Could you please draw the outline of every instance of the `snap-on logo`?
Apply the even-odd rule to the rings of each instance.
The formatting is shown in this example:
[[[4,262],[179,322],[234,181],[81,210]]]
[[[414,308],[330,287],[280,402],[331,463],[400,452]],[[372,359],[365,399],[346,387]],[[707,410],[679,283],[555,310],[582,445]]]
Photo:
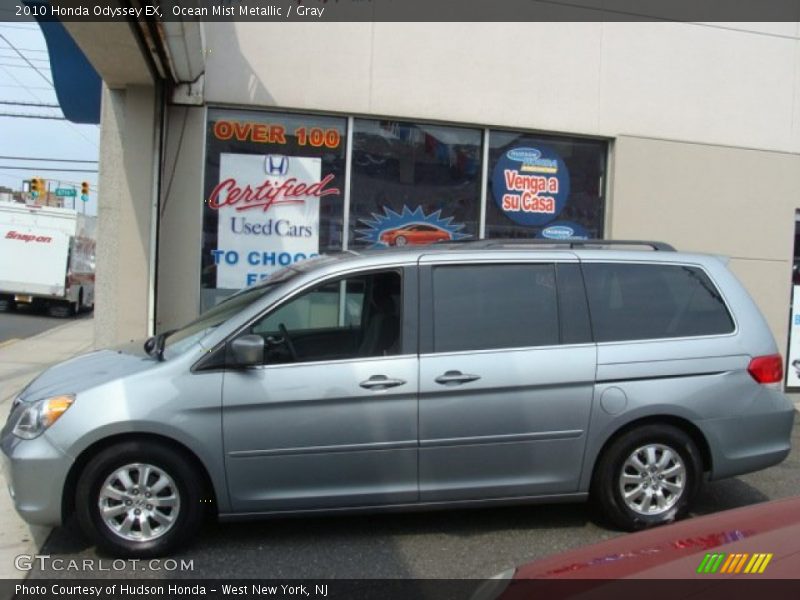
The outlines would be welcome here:
[[[271,154],[265,157],[265,171],[268,175],[275,176],[284,176],[288,173],[289,167],[289,158],[284,155]]]
[[[31,234],[23,234],[12,230],[7,233],[5,237],[7,239],[12,239],[26,242],[47,243],[51,243],[53,238],[46,236],[39,236]]]

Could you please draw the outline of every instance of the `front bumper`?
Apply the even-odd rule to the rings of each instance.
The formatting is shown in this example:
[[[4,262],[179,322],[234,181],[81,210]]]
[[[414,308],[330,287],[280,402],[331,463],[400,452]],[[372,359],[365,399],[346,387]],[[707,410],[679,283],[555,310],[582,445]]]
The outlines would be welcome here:
[[[16,510],[25,521],[32,524],[54,527],[60,525],[62,520],[62,493],[72,460],[49,442],[46,434],[32,440],[22,440],[7,431],[0,442],[2,453],[2,465],[4,478]]]

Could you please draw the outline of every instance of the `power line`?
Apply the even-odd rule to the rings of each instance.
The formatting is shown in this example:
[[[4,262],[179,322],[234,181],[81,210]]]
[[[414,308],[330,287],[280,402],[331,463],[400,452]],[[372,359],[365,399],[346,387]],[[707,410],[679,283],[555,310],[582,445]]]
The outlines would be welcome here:
[[[52,88],[41,86],[27,86],[19,84],[13,85],[15,84],[4,84],[0,83],[0,88],[15,88],[24,89],[29,91],[34,90],[48,91],[54,93],[54,91]]]
[[[4,156],[0,156],[0,159],[5,160],[39,161],[58,162],[81,163],[92,163],[97,164],[98,160],[72,159],[49,158],[35,157]]]
[[[8,64],[2,63],[4,64],[0,64],[0,66],[5,67],[15,68],[22,69],[26,69],[30,68],[30,65],[18,64]],[[0,59],[11,58],[13,57],[4,57],[0,56]]]
[[[23,106],[45,108],[60,108],[60,104],[50,103],[39,103],[19,101],[4,100],[0,100],[0,105],[8,105]]]
[[[15,45],[10,42],[3,34],[0,34],[0,40],[4,41],[8,46],[18,54],[20,58],[21,58],[43,78],[46,82],[52,86],[53,82],[49,79],[31,62],[17,49]]]
[[[0,47],[0,53],[7,53],[5,54],[0,54],[0,58],[5,59],[13,60],[17,60],[19,57],[13,54],[7,54],[12,51],[10,50],[12,49]],[[49,63],[49,58],[40,58],[28,57],[32,62]]]
[[[7,68],[3,68],[4,72],[16,82],[33,97],[40,102],[43,102],[42,98],[37,94],[32,91],[33,87],[27,86],[23,83]],[[84,140],[96,148],[98,147],[98,143],[88,137],[74,124],[70,120],[62,119],[70,129]],[[0,38],[12,49],[19,54],[19,50],[12,44],[0,33]],[[42,76],[50,84],[51,88],[46,91],[55,93],[53,85],[47,78]],[[56,117],[50,117],[49,120],[56,120]],[[34,67],[35,70],[41,75],[40,71]],[[38,25],[31,28],[38,29]]]
[[[18,48],[19,51],[24,52],[26,52],[47,53],[47,50],[42,49],[26,48]],[[0,50],[11,50],[11,48],[5,47],[0,47]],[[43,59],[36,59],[39,60],[45,60]]]
[[[34,166],[28,167],[22,166],[20,167],[4,165],[0,165],[0,169],[10,170],[29,171],[54,172],[70,172],[93,173],[97,173],[98,169],[65,169],[45,167],[38,167]]]
[[[45,115],[40,115],[17,113],[0,113],[0,117],[21,118],[41,119],[50,120],[56,120],[65,121],[68,120],[64,117]]]

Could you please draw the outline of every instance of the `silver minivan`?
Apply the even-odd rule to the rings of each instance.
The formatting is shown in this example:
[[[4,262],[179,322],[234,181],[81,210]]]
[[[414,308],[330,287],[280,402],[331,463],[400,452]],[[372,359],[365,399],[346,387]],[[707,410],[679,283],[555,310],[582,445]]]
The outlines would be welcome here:
[[[1,439],[7,482],[17,510],[30,523],[57,526],[73,515],[99,546],[117,556],[163,555],[188,539],[208,512],[225,519],[273,516],[593,499],[612,524],[629,530],[668,522],[685,514],[701,482],[763,469],[782,461],[789,452],[794,407],[781,392],[783,364],[768,326],[753,301],[719,257],[681,253],[655,242],[649,250],[609,242],[525,243],[480,241],[343,254],[304,261],[233,295],[182,329],[162,333],[142,345],[97,351],[54,366],[38,377],[16,397]]]

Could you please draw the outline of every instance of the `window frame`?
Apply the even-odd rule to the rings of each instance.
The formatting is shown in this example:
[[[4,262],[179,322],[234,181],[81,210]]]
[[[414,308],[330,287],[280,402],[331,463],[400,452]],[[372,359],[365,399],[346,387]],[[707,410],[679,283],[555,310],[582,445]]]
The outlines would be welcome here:
[[[435,356],[505,352],[594,345],[590,314],[587,307],[587,319],[589,323],[588,337],[587,341],[568,343],[561,343],[563,334],[562,319],[563,308],[560,300],[563,285],[559,280],[559,266],[569,264],[580,265],[580,260],[576,258],[558,258],[548,257],[519,259],[504,257],[478,260],[466,258],[462,260],[434,260],[420,264],[419,273],[420,305],[425,308],[419,312],[419,348],[420,356],[426,355]],[[556,312],[558,321],[557,326],[559,340],[558,344],[527,346],[511,346],[496,348],[436,351],[434,345],[434,300],[433,269],[438,267],[461,266],[490,267],[500,265],[552,265],[556,286]],[[585,284],[581,273],[579,284],[585,296]]]
[[[675,342],[693,340],[716,339],[738,336],[740,329],[736,314],[731,308],[731,304],[724,290],[712,273],[703,264],[688,262],[676,262],[652,260],[629,260],[594,258],[580,260],[584,291],[586,295],[592,333],[593,338],[598,346],[660,342]],[[684,267],[697,269],[703,273],[714,286],[721,299],[731,321],[733,325],[733,330],[727,333],[705,334],[669,337],[655,337],[599,341],[595,331],[595,318],[592,314],[592,308],[584,266],[597,264],[639,265],[662,266],[679,268]]]
[[[393,271],[401,276],[401,299],[400,314],[401,322],[400,333],[401,339],[399,353],[387,356],[357,356],[353,357],[272,364],[264,364],[252,367],[256,369],[291,368],[313,365],[346,363],[356,361],[386,360],[418,354],[418,268],[415,264],[404,263],[367,267],[361,266],[331,273],[308,282],[294,289],[279,300],[256,315],[226,338],[222,346],[226,356],[230,357],[229,347],[232,342],[242,336],[247,335],[255,323],[273,313],[304,294],[318,287],[355,277]],[[242,370],[226,358],[226,370]]]

